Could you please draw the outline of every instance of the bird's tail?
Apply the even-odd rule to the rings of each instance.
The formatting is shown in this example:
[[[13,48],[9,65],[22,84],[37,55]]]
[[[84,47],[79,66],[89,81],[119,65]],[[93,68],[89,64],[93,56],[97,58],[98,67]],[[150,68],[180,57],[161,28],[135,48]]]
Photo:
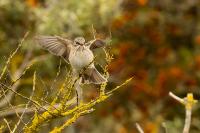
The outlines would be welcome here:
[[[87,69],[83,75],[82,78],[82,83],[88,84],[89,83],[99,84],[103,83],[107,81],[107,79],[102,76],[97,70],[96,68],[87,68]]]

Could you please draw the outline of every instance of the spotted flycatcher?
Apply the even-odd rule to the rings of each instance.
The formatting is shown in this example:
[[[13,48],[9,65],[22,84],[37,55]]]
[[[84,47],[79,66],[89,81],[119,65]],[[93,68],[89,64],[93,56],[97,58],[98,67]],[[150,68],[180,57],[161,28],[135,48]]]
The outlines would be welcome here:
[[[55,55],[63,57],[65,60],[65,61],[69,62],[72,67],[74,75],[77,76],[84,67],[86,69],[82,75],[81,76],[81,82],[84,83],[89,83],[100,84],[107,81],[97,70],[94,65],[93,61],[94,57],[92,50],[98,48],[103,47],[105,44],[105,42],[99,39],[95,39],[90,41],[86,43],[84,38],[82,37],[78,37],[74,39],[74,41],[69,40],[65,38],[58,36],[37,36],[36,39],[37,41],[42,47],[50,52]]]

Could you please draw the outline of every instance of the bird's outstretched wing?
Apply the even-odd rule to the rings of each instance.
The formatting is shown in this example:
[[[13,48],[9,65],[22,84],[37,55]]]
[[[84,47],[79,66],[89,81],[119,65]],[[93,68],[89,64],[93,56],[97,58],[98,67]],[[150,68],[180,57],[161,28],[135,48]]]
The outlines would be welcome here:
[[[95,39],[93,40],[92,40],[87,43],[90,47],[91,50],[105,46],[106,43],[102,40],[100,39]]]
[[[62,56],[66,59],[68,59],[69,54],[70,50],[70,46],[72,43],[72,41],[58,36],[36,36],[35,39],[43,48],[47,50],[51,53],[58,56]]]

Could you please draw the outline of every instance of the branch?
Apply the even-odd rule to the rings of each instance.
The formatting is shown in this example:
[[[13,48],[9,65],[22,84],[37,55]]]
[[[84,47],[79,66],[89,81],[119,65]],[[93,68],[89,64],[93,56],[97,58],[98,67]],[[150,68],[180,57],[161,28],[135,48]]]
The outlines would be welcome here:
[[[93,100],[89,101],[91,102],[85,103],[79,104],[79,105],[71,109],[66,109],[65,106],[62,105],[56,110],[51,109],[51,112],[52,114],[48,113],[49,112],[45,112],[39,116],[37,114],[34,118],[29,126],[25,128],[25,133],[31,133],[37,131],[38,127],[42,124],[47,121],[49,121],[55,118],[55,116],[57,116],[56,118],[62,117],[71,116],[71,115],[75,117],[78,115],[79,117],[78,113],[86,111],[93,109],[93,107],[99,103],[103,102],[104,101],[110,97],[112,92],[115,91],[121,87],[127,84],[133,78],[131,78],[127,80],[122,85],[118,86],[112,90],[108,92],[104,95],[100,95],[97,99]],[[69,119],[65,122],[67,123],[71,120]],[[62,126],[58,129],[63,129]],[[66,127],[65,124],[63,126]],[[54,114],[55,115],[53,116],[54,115],[51,115]],[[104,87],[106,87],[105,85]]]
[[[21,47],[25,39],[28,35],[30,33],[27,32],[24,36],[20,42],[18,46],[13,53],[12,52],[8,59],[5,66],[4,66],[0,76],[0,80],[1,80],[6,72],[7,69],[9,64],[10,64],[11,59],[12,59],[19,50]]]
[[[163,129],[164,127],[165,133],[169,133],[168,132],[167,126],[165,122],[163,122],[162,125]]]
[[[197,99],[196,101],[193,97],[193,94],[192,93],[188,93],[187,96],[188,97],[182,98],[181,98],[175,95],[171,92],[169,92],[169,95],[176,100],[183,104],[185,107],[186,112],[185,123],[183,131],[183,133],[189,133],[190,125],[191,125],[191,121],[192,109],[195,103],[197,103]]]
[[[85,110],[81,112],[76,113],[73,117],[67,120],[62,126],[58,128],[59,127],[55,127],[50,133],[59,133],[66,127],[72,124],[73,123],[82,115],[88,114],[94,111],[94,109],[90,109],[92,110]]]
[[[186,114],[185,123],[183,131],[183,133],[189,133],[189,131],[191,123],[191,119],[192,111],[190,110],[186,110]]]
[[[47,56],[46,55],[37,57],[33,59],[30,61],[29,61],[31,54],[32,53],[28,52],[27,53],[23,62],[20,67],[15,73],[12,77],[14,78],[14,80],[11,86],[11,89],[15,91],[17,91],[20,84],[21,79],[22,77],[31,66],[36,62],[41,61],[45,59],[46,59]],[[6,106],[8,104],[7,99],[9,101],[11,101],[13,99],[14,93],[13,91],[10,91],[6,94],[7,100],[5,99],[6,98],[0,100],[0,108],[2,108]]]
[[[11,133],[13,133],[10,126],[9,122],[5,119],[3,119],[7,126],[10,132]]]
[[[35,109],[36,111],[37,109],[36,107],[30,107],[26,109],[25,107],[15,107],[15,109],[6,109],[5,111],[1,111],[0,114],[0,118],[6,117],[9,116],[17,114],[15,113],[22,114],[23,112],[26,114],[31,114],[35,113]],[[38,110],[38,113],[42,113],[46,111],[47,109],[51,107],[51,105],[44,105],[43,108],[38,109]],[[76,97],[73,98],[66,103],[66,107],[68,105],[75,105],[76,103]],[[56,109],[61,105],[59,104],[55,104],[53,107]],[[43,109],[44,108],[46,109]],[[25,112],[24,111],[25,109]]]
[[[141,126],[137,123],[135,124],[137,129],[139,133],[144,133],[143,128],[142,130]]]
[[[171,92],[169,92],[169,96],[170,96],[177,101],[181,103],[185,102],[184,101],[183,99],[177,96]]]
[[[1,80],[6,72],[7,69],[9,64],[10,64],[10,62],[13,57],[18,51],[21,47],[24,41],[28,34],[27,32],[21,41],[16,49],[9,57],[7,61],[5,66],[4,67],[2,72],[0,76],[0,80]],[[29,51],[25,58],[22,64],[18,70],[18,72],[17,70],[13,77],[16,78],[18,78],[20,74],[24,71],[26,62],[29,60],[31,54],[29,54]],[[1,108],[7,105],[8,103],[7,101],[8,99],[8,101],[12,101],[11,100],[14,95],[14,93],[12,92],[8,92],[8,94],[6,94],[7,98],[7,100],[6,100],[5,98],[0,100],[0,108]],[[16,82],[12,87],[13,90],[17,90],[17,89],[20,84],[19,82]]]
[[[31,102],[30,100],[32,100],[35,90],[36,86],[36,72],[34,72],[33,81],[33,86],[32,93],[30,97],[30,99],[27,103],[24,110],[21,115],[17,123],[16,125],[15,123],[15,126],[13,130],[12,130],[14,133],[21,122],[22,121],[24,120],[22,120],[25,113],[28,108],[28,107]],[[26,127],[26,124],[25,125]]]

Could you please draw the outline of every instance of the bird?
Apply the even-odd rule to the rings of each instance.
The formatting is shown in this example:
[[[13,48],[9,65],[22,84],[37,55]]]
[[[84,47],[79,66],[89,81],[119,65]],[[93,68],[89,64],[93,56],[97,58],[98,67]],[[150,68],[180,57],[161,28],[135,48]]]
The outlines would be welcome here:
[[[95,67],[94,62],[93,63],[94,57],[93,50],[97,48],[100,48],[105,46],[105,42],[103,40],[99,39],[94,39],[87,42],[85,41],[84,37],[76,37],[73,41],[69,39],[59,36],[54,36],[38,35],[40,36],[35,36],[35,39],[41,47],[47,50],[54,55],[62,57],[64,60],[70,64],[72,68],[73,74],[76,78],[79,75],[81,70],[85,68],[85,70],[81,76],[81,83],[84,84],[91,84],[89,83],[97,84],[101,84],[108,81],[107,80],[104,76],[102,76]]]

